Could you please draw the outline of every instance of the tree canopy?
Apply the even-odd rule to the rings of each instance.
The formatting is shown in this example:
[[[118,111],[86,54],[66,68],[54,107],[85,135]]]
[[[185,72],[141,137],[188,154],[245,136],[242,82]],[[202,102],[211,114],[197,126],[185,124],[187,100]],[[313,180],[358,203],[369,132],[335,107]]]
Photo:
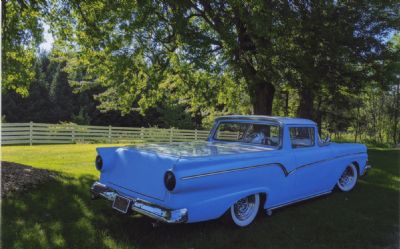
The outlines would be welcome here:
[[[2,12],[2,91],[12,90],[24,96],[28,95],[28,90],[29,84],[34,78],[35,73],[34,68],[34,63],[36,54],[39,45],[42,41],[42,34],[43,30],[40,18],[42,17],[43,5],[40,1],[10,1],[6,0],[1,2]]]
[[[199,0],[181,1],[168,0],[158,1],[66,1],[53,0],[42,2],[4,1],[2,24],[7,35],[3,51],[3,61],[10,62],[3,68],[3,89],[13,89],[26,95],[28,83],[35,80],[34,63],[42,33],[41,22],[49,23],[55,42],[49,58],[63,69],[57,72],[48,88],[49,99],[67,113],[63,120],[84,111],[68,109],[73,103],[74,95],[87,93],[94,97],[93,102],[101,112],[119,112],[128,116],[138,111],[145,116],[156,109],[157,115],[164,115],[166,123],[173,124],[174,114],[187,113],[196,127],[209,124],[214,115],[234,113],[250,113],[268,115],[290,115],[314,119],[319,123],[326,123],[324,129],[335,132],[351,129],[357,134],[363,130],[362,126],[363,112],[379,104],[390,117],[395,142],[398,131],[398,88],[399,66],[398,32],[400,3],[393,1],[274,1]],[[387,104],[376,100],[377,96],[383,99],[391,99]],[[188,120],[185,114],[181,120]],[[378,130],[376,122],[373,129]]]
[[[81,2],[70,1],[64,4],[56,2],[51,16],[55,31],[62,39],[64,47],[68,45],[78,56],[71,65],[71,71],[83,70],[89,84],[95,82],[109,87],[100,97],[105,106],[116,109],[129,109],[136,100],[144,110],[163,97],[165,83],[172,78],[177,79],[193,72],[217,78],[230,71],[235,80],[241,79],[245,86],[255,114],[271,114],[274,92],[286,83],[298,90],[301,97],[297,113],[301,117],[315,118],[313,103],[321,88],[344,87],[351,91],[359,91],[364,83],[380,72],[379,63],[388,53],[381,39],[394,29],[399,19],[395,3],[383,4],[379,1],[290,1],[286,2],[278,1],[162,1],[114,2],[110,4],[100,1]],[[196,84],[195,89],[201,92],[202,88]],[[110,102],[115,104],[117,97],[118,105],[110,106]],[[191,82],[185,81],[190,86]]]

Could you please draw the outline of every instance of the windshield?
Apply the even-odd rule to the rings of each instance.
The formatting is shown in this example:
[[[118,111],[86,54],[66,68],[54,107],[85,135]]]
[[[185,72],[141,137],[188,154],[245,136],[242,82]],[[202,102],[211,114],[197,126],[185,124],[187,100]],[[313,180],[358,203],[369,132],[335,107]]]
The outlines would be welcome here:
[[[278,125],[265,124],[261,124],[226,122],[221,122],[218,126],[214,135],[215,140],[229,141],[240,142],[273,146],[275,147],[280,145],[280,130]]]

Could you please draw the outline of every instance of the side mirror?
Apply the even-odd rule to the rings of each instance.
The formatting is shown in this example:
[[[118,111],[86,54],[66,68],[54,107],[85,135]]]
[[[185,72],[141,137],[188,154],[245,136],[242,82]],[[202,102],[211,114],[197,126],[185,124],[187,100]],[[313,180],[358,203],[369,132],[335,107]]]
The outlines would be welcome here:
[[[329,144],[331,142],[331,138],[328,136],[330,135],[326,136],[324,140],[323,141],[324,144]]]

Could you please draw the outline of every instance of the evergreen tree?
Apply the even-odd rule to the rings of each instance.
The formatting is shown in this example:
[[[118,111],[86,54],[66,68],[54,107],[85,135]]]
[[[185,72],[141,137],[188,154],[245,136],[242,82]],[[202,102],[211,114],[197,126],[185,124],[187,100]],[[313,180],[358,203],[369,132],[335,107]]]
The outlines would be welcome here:
[[[67,121],[71,120],[72,115],[77,108],[76,104],[77,104],[71,87],[68,80],[68,74],[63,71],[66,63],[62,62],[57,64],[57,68],[51,83],[49,91],[50,99],[53,104],[53,107],[57,116],[58,121]],[[79,113],[79,106],[78,111]]]

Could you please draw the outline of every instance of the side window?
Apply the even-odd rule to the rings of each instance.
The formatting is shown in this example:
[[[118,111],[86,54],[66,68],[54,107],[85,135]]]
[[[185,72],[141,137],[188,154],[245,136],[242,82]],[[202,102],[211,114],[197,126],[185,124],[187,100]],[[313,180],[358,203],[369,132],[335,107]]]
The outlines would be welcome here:
[[[310,147],[314,146],[314,140],[315,142],[314,135],[314,128],[310,127],[294,127],[290,128],[290,136],[292,147],[293,148]]]

